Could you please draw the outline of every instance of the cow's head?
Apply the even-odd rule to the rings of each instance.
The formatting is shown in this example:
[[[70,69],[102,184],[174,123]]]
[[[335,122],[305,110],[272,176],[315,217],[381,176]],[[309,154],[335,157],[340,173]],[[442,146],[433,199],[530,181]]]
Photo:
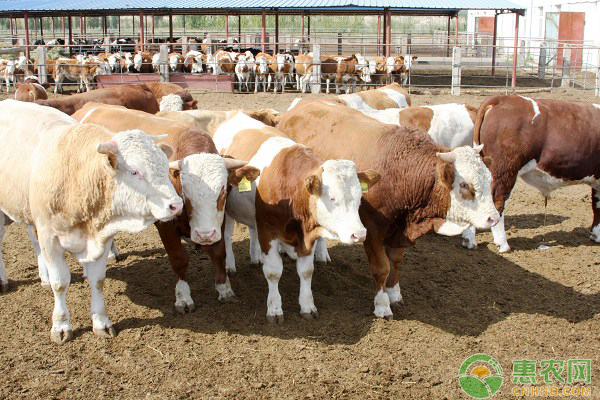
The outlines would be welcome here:
[[[201,153],[188,156],[181,160],[173,161],[170,164],[172,176],[176,179],[180,179],[183,196],[190,226],[190,235],[193,242],[205,245],[213,244],[221,239],[221,228],[223,221],[228,185],[237,186],[244,176],[251,182],[258,178],[259,172],[257,168],[246,166],[247,162],[223,157],[217,154]]]
[[[288,61],[288,60],[285,54],[277,54],[276,57],[277,70],[279,73],[283,72],[285,65]]]
[[[114,171],[114,178],[115,186],[113,196],[113,211],[118,215],[124,217],[134,217],[164,221],[168,221],[180,213],[183,207],[183,203],[169,180],[168,157],[172,155],[173,150],[170,146],[160,143],[155,143],[163,137],[152,137],[139,130],[122,131],[112,136],[112,140],[98,144],[97,151],[107,155],[108,162]]]
[[[175,72],[177,69],[177,68],[179,61],[179,55],[175,54],[172,54],[169,58],[169,64],[171,71],[171,72]]]
[[[256,59],[256,63],[258,67],[258,69],[257,73],[262,74],[264,74],[263,75],[268,73],[268,63],[266,58],[262,56]]]
[[[371,170],[357,173],[354,162],[346,160],[328,160],[322,164],[317,172],[308,176],[305,180],[306,189],[310,195],[310,208],[316,221],[323,229],[322,236],[331,239],[338,240],[346,244],[361,242],[366,238],[366,230],[359,218],[358,209],[360,205],[362,193],[360,180],[368,186],[374,185],[379,179],[379,174]]]
[[[143,62],[143,57],[141,53],[136,53],[133,59],[133,65],[135,70],[139,72],[141,69]]]
[[[436,231],[441,234],[451,235],[460,234],[467,226],[472,225],[478,229],[487,229],[495,225],[499,221],[500,216],[494,205],[491,190],[491,174],[487,167],[492,161],[488,158],[483,159],[478,155],[484,145],[480,145],[473,148],[467,146],[459,147],[449,152],[437,153],[439,159],[437,167],[437,177],[449,192],[450,198],[450,204],[446,217],[446,222]]]

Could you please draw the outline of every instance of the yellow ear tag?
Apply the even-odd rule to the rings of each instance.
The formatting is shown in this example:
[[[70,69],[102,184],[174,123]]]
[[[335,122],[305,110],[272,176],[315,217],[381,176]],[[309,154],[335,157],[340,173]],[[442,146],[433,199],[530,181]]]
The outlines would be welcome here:
[[[251,183],[244,175],[238,184],[238,191],[241,192],[247,192],[251,190]]]
[[[366,182],[360,181],[360,185],[361,187],[362,193],[368,193],[368,184]]]

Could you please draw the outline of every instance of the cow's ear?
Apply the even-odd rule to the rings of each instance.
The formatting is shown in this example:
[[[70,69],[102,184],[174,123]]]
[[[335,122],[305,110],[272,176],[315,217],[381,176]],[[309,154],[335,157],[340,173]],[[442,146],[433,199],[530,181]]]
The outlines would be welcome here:
[[[381,176],[380,174],[375,171],[371,169],[366,169],[368,170],[358,172],[357,175],[360,183],[361,182],[365,182],[368,186],[368,188],[370,188],[374,185],[380,180]]]
[[[448,190],[452,190],[455,175],[453,163],[445,162],[438,162],[436,168],[437,177],[442,184],[448,188]],[[448,154],[447,152],[442,154]]]
[[[317,175],[309,175],[304,181],[306,189],[307,190],[309,194],[319,196],[321,195],[321,185],[322,187],[321,177]]]
[[[492,165],[493,162],[491,157],[489,156],[485,156],[484,158],[483,156],[483,161],[487,168],[490,169]]]
[[[404,56],[400,56],[397,58],[401,61],[404,61],[405,60]]]
[[[456,160],[456,154],[452,152],[439,152],[435,154],[439,159],[447,163],[453,164]]]
[[[164,143],[158,143],[156,146],[164,152],[167,157],[167,159],[169,159],[173,156],[174,152],[173,148],[169,145]]]
[[[241,167],[245,166],[248,162],[246,161],[238,160],[228,157],[223,157],[223,159],[226,169],[230,170],[234,170]]]
[[[238,187],[239,183],[244,178],[246,178],[248,182],[252,182],[256,180],[260,174],[260,170],[255,167],[246,165],[239,168],[229,171],[228,180],[228,184],[234,187]]]
[[[102,154],[111,154],[116,155],[118,152],[118,146],[116,142],[111,140],[112,141],[103,142],[98,144],[97,147],[97,151]]]
[[[417,60],[418,56],[412,56],[412,60],[414,61]]]

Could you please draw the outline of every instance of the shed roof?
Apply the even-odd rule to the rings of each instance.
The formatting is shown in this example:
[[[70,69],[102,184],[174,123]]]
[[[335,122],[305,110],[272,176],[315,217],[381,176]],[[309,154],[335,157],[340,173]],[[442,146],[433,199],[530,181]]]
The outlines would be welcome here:
[[[256,12],[266,8],[268,11],[293,12],[307,11],[313,13],[374,12],[388,10],[410,14],[452,14],[464,9],[493,10],[504,10],[522,13],[526,9],[508,0],[85,0],[0,0],[0,13],[21,13],[27,11],[38,14],[52,13],[59,11],[70,14],[80,12],[97,13],[109,11],[130,12],[145,10],[154,13],[161,12],[174,12],[187,13],[200,11],[207,14],[224,13],[229,10],[233,10],[241,12]]]

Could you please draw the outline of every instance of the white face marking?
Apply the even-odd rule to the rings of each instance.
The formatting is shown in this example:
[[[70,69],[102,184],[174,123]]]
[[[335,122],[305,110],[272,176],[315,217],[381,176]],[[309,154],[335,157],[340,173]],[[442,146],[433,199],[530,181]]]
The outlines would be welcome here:
[[[447,147],[454,148],[462,146],[467,146],[473,144],[473,134],[474,124],[466,107],[462,104],[441,104],[432,106],[423,106],[433,111],[433,115],[428,133],[434,142]]]
[[[322,164],[323,171],[322,175],[321,196],[316,200],[315,215],[317,223],[325,229],[323,236],[330,239],[339,240],[346,244],[352,244],[363,240],[366,235],[366,230],[359,218],[358,209],[361,201],[362,193],[356,172],[356,166],[353,161],[343,160],[328,160]]]
[[[593,104],[592,103],[593,107],[600,109],[600,104]]]
[[[531,102],[534,113],[534,115],[531,121],[531,124],[533,124],[535,119],[540,113],[539,107],[536,101],[528,97],[523,96],[519,96],[522,98]]]
[[[179,95],[175,94],[169,94],[164,96],[163,96],[160,102],[159,108],[160,112],[175,111],[182,111],[183,107],[183,100]]]
[[[405,96],[401,93],[397,91],[390,89],[384,88],[380,88],[382,89],[376,89],[386,94],[392,100],[397,104],[399,108],[404,108],[408,107],[408,104]]]
[[[218,211],[217,206],[218,199],[221,194],[226,195],[228,173],[223,158],[217,154],[202,153],[188,156],[183,159],[180,175],[184,198],[188,199],[192,206],[189,224],[190,228],[191,240],[201,244],[209,244],[217,242],[221,237],[221,228],[224,216],[224,209]]]
[[[600,243],[600,225],[595,225],[597,226],[593,227],[590,235],[590,239],[596,242],[596,243]]]
[[[265,127],[265,124],[248,116],[248,115],[242,112],[238,112],[236,115],[219,125],[213,136],[213,140],[218,151],[222,154],[226,153],[234,138],[240,131],[248,129],[261,129]]]
[[[447,213],[446,220],[449,222],[455,223],[465,229],[468,225],[472,225],[479,229],[488,229],[499,220],[499,215],[494,205],[491,193],[491,174],[483,162],[477,151],[472,148],[467,146],[462,146],[451,151],[456,155],[456,160],[453,164],[455,169],[455,177],[452,191],[450,193],[451,201],[450,208]],[[464,199],[461,193],[461,185],[471,185],[475,192],[474,200]]]
[[[117,172],[115,176],[115,189],[113,195],[113,209],[116,215],[138,217],[143,216],[160,220],[171,220],[181,209],[183,204],[169,180],[168,167],[168,161],[164,152],[156,146],[153,138],[138,130],[131,130],[118,133],[113,136],[113,140],[117,143],[119,151],[116,157],[118,165]]]

